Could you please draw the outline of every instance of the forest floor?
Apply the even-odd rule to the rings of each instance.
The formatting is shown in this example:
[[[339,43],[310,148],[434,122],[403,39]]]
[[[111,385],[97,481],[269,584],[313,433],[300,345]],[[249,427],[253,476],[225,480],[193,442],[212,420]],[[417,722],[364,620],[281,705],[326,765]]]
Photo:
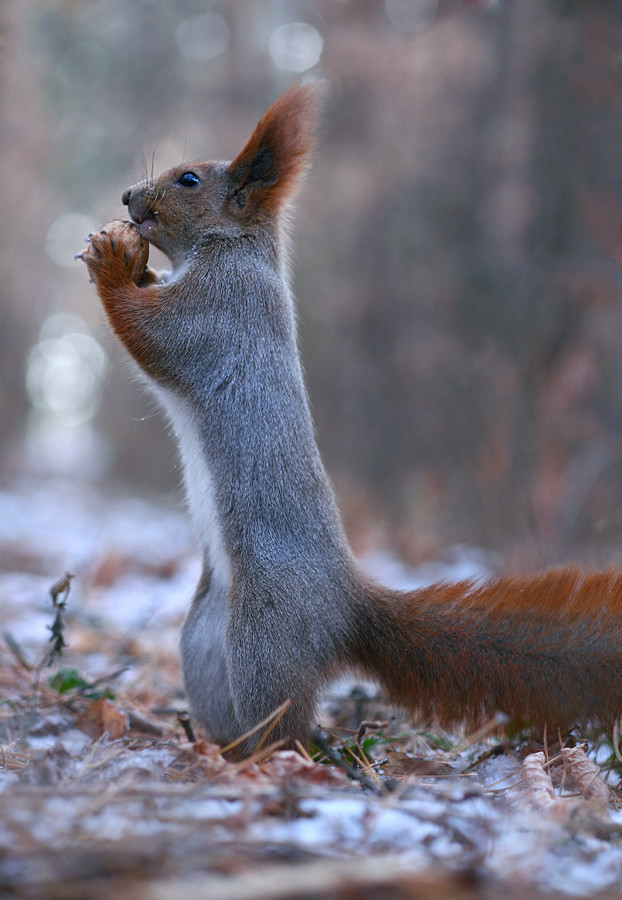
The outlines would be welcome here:
[[[185,897],[231,900],[238,898],[344,898],[461,897],[615,896],[622,881],[622,795],[609,741],[573,734],[562,753],[554,735],[546,748],[520,737],[505,739],[494,722],[474,735],[416,727],[388,710],[371,685],[338,684],[323,703],[316,746],[295,752],[270,748],[269,733],[255,758],[239,763],[224,760],[219,748],[192,732],[181,681],[177,648],[179,628],[200,569],[185,514],[124,496],[102,496],[73,484],[15,486],[0,493],[0,898],[101,898],[163,900]],[[486,574],[483,555],[453,550],[447,560],[410,572],[381,553],[364,561],[374,574],[397,587]]]

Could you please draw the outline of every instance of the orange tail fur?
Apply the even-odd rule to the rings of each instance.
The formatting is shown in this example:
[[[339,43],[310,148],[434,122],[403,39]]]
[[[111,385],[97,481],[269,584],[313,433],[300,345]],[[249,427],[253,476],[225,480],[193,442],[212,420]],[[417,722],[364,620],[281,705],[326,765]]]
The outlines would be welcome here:
[[[513,724],[566,729],[574,724],[594,722],[609,731],[622,706],[622,573],[583,573],[569,567],[540,575],[508,577],[479,584],[471,582],[438,585],[408,594],[391,593],[369,585],[354,650],[366,670],[378,676],[389,699],[421,717],[432,718],[444,725],[462,720],[473,726],[498,711],[505,713]]]

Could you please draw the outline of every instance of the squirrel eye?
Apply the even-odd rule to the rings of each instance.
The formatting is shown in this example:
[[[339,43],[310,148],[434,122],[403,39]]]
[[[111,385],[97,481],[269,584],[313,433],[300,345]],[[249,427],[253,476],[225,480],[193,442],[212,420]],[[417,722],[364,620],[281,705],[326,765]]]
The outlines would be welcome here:
[[[194,187],[200,184],[200,180],[198,176],[190,171],[188,171],[181,174],[177,180],[179,184],[185,187]]]

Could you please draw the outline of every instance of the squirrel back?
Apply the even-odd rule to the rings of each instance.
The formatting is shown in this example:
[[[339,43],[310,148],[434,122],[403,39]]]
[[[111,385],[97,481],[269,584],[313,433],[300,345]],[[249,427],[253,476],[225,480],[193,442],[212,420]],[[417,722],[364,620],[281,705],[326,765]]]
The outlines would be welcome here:
[[[517,723],[566,727],[581,720],[612,724],[622,700],[622,576],[581,574],[572,569],[477,584],[438,585],[403,595],[372,583],[357,567],[345,537],[333,491],[317,450],[296,342],[294,311],[287,278],[285,226],[289,207],[310,158],[316,120],[317,90],[311,86],[296,86],[268,109],[243,150],[232,162],[189,162],[130,188],[122,195],[131,221],[111,223],[92,237],[83,255],[113,329],[151,382],[171,418],[180,446],[188,498],[203,552],[203,574],[182,631],[181,649],[185,683],[194,713],[212,737],[226,743],[240,738],[286,701],[292,701],[271,735],[290,745],[307,740],[321,686],[344,668],[376,676],[392,701],[421,716],[475,722],[500,710]],[[147,268],[149,244],[158,247],[171,259],[172,273],[162,278]],[[257,736],[244,742],[241,752],[250,752]]]

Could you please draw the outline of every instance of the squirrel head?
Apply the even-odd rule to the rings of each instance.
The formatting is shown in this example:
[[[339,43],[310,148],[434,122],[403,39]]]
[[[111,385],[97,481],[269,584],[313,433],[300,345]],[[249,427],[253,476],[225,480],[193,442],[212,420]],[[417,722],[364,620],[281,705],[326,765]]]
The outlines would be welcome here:
[[[269,108],[259,122],[245,147],[232,162],[211,161],[186,163],[162,173],[155,182],[145,181],[128,188],[122,196],[122,201],[143,237],[166,254],[177,267],[198,250],[206,237],[222,235],[232,237],[279,228],[283,214],[294,197],[301,177],[309,165],[317,119],[318,86],[311,84],[293,86]]]

